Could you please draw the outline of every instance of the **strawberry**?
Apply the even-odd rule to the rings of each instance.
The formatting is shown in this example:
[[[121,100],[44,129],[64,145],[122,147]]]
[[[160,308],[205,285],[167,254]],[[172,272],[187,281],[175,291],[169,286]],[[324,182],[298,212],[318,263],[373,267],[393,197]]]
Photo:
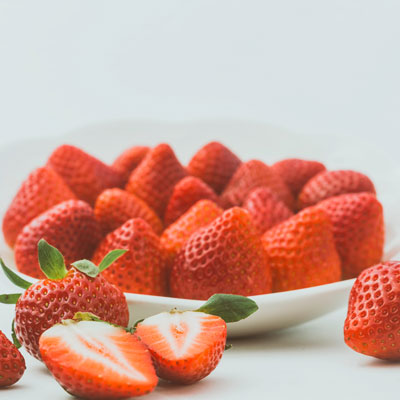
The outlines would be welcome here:
[[[161,247],[160,240],[145,221],[139,218],[135,218],[127,221],[120,227],[106,236],[95,251],[93,258],[94,263],[100,262],[103,257],[112,249],[117,248],[128,249],[128,253],[123,256],[109,268],[103,272],[103,276],[122,290],[128,292],[163,296],[167,295],[166,256],[165,250]]]
[[[124,329],[102,321],[90,320],[90,316],[84,315],[82,320],[65,320],[51,327],[42,334],[39,341],[40,353],[45,364],[60,385],[69,393],[80,398],[93,399],[118,399],[147,394],[154,389],[158,381],[152,362],[150,353],[144,344],[133,335]],[[75,318],[80,318],[83,313],[78,313]]]
[[[123,177],[118,171],[105,164],[101,161],[78,148],[70,145],[62,145],[55,149],[47,161],[47,165],[57,172],[64,180],[78,198],[87,202],[93,206],[97,197],[104,189],[112,187],[119,187],[123,185]]]
[[[4,217],[2,226],[5,240],[13,248],[18,235],[25,225],[29,223],[34,218],[43,212],[55,205],[66,200],[75,199],[76,197],[59,175],[51,169],[47,167],[42,167],[34,170],[22,184],[7,210]]]
[[[195,311],[178,311],[164,312],[150,317],[138,323],[135,332],[148,347],[152,355],[158,376],[169,381],[186,384],[193,383],[207,376],[215,369],[223,354],[226,342],[227,330],[226,323],[239,321],[254,313],[258,308],[254,301],[240,296],[218,294],[213,296],[203,305]]]
[[[210,200],[200,200],[194,205],[176,221],[167,228],[163,233],[160,238],[162,246],[167,250],[169,261],[168,263],[171,267],[175,258],[178,253],[192,234],[202,227],[206,226],[223,213],[223,210]]]
[[[79,200],[68,200],[53,207],[38,216],[25,226],[18,236],[15,246],[15,259],[18,270],[23,273],[38,278],[42,278],[43,274],[39,267],[37,259],[37,243],[42,238],[46,239],[53,245],[59,248],[65,256],[67,265],[80,258],[90,258],[97,245],[101,238],[101,230],[94,216],[93,209],[86,203]]]
[[[178,297],[196,299],[205,299],[215,293],[230,293],[248,296],[269,293],[271,289],[271,275],[268,260],[262,246],[260,238],[252,224],[250,215],[246,210],[235,207],[226,211],[207,226],[195,232],[186,243],[177,257],[172,269],[170,279],[170,288],[173,296]]]
[[[363,354],[387,360],[400,360],[400,326],[399,309],[400,287],[400,261],[389,261],[371,267],[363,271],[356,280],[350,292],[347,317],[344,324],[344,338],[347,345],[354,350]]]
[[[134,146],[129,148],[119,155],[112,164],[112,167],[120,172],[122,175],[125,183],[127,182],[132,171],[137,167],[147,154],[150,148],[146,146]]]
[[[161,220],[153,210],[142,200],[133,194],[127,192],[118,188],[111,189],[107,189],[99,195],[95,204],[94,213],[104,233],[106,234],[114,230],[131,218],[141,218],[147,222],[157,234],[161,234],[163,227]]]
[[[260,187],[250,192],[243,204],[243,208],[250,212],[254,225],[258,230],[260,234],[262,234],[275,225],[289,218],[293,215],[292,211],[288,209],[286,205],[267,187]]]
[[[342,194],[364,192],[376,193],[372,182],[365,174],[350,170],[339,170],[335,171],[325,171],[318,174],[308,181],[301,191],[298,197],[298,208],[301,209],[315,204],[325,199]]]
[[[26,290],[22,294],[0,295],[0,303],[15,304],[15,331],[18,339],[30,354],[40,360],[38,344],[40,336],[45,330],[64,319],[73,317],[77,311],[86,311],[96,313],[99,317],[109,322],[127,326],[129,319],[129,312],[124,294],[116,287],[107,281],[100,273],[125,252],[124,250],[116,250],[108,254],[97,267],[88,260],[75,261],[69,270],[66,269],[63,256],[57,249],[51,246],[44,240],[40,240],[38,246],[38,253],[40,266],[47,279],[42,279],[33,284],[24,280],[5,266],[0,258],[0,263],[7,277],[16,285]]]
[[[241,163],[240,159],[226,147],[222,144],[218,142],[210,142],[200,149],[191,159],[187,167],[188,173],[199,178],[210,186],[217,194],[221,193],[238,167]]]
[[[364,192],[362,193],[346,194],[335,197],[329,198],[319,203],[316,207],[320,208],[326,212],[332,223],[335,242],[342,264],[342,278],[345,279],[356,277],[364,269],[379,262],[382,258],[384,241],[384,230],[383,209],[381,204],[376,198],[374,194]]]
[[[240,206],[243,202],[248,194],[254,189],[260,187],[267,187],[281,199],[289,208],[293,208],[294,202],[292,195],[290,191],[280,176],[275,173],[271,168],[262,162],[257,160],[252,160],[241,164],[232,177],[221,196],[221,203],[227,208],[234,206]]]
[[[0,388],[10,386],[19,381],[24,373],[26,368],[25,361],[22,355],[19,351],[17,347],[0,331],[0,353],[1,357],[0,370]]]
[[[291,191],[294,197],[296,198],[303,187],[312,177],[321,172],[326,170],[325,166],[321,163],[317,161],[312,161],[300,159],[293,158],[291,159],[285,159],[277,162],[270,167],[284,180],[284,181]]]
[[[296,215],[267,231],[262,238],[263,245],[268,255],[272,273],[273,291],[275,292],[299,289],[338,281],[341,276],[340,260],[336,250],[332,230],[332,225],[327,215],[321,209],[313,208],[308,208]]]
[[[167,226],[174,222],[192,206],[198,201],[204,199],[208,199],[216,203],[218,202],[218,198],[215,192],[208,185],[198,178],[190,176],[184,178],[175,185],[173,192],[170,198],[165,212],[164,221],[166,226]]]
[[[186,176],[186,171],[177,159],[171,147],[166,144],[160,144],[148,152],[146,156],[140,164],[132,173],[126,186],[127,191],[136,195],[146,202],[158,215],[162,217],[174,187],[176,183]]]

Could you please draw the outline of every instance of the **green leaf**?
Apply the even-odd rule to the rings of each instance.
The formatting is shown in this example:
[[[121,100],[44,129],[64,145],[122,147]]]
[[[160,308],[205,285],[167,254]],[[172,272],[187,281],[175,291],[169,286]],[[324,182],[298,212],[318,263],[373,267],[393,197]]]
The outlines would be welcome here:
[[[59,250],[49,244],[42,238],[38,243],[38,255],[40,267],[43,272],[47,278],[55,280],[59,279],[63,279],[67,274],[67,270],[65,264],[63,255],[61,254]]]
[[[32,284],[32,283],[25,280],[20,277],[14,272],[4,264],[3,260],[0,257],[0,263],[3,270],[8,279],[17,286],[23,289],[25,289],[29,288]]]
[[[15,321],[13,318],[12,325],[12,336],[13,342],[17,349],[19,349],[21,346],[21,344],[18,339],[16,335],[14,327]]]
[[[92,262],[88,260],[84,259],[85,260],[80,260],[75,262],[71,264],[73,266],[81,272],[85,274],[90,277],[95,278],[99,273],[100,272],[98,267]]]
[[[103,258],[103,259],[99,265],[99,267],[98,267],[101,273],[103,271],[107,268],[115,261],[120,257],[128,251],[125,249],[116,249],[111,251]]]
[[[76,321],[90,321],[103,322],[107,322],[102,320],[97,316],[96,315],[89,312],[76,312],[74,315],[73,320]]]
[[[236,322],[246,318],[258,310],[257,304],[252,300],[243,296],[227,294],[215,294],[208,299],[208,300],[205,304],[195,311],[202,312],[218,316],[225,320],[225,322]]]
[[[22,294],[18,293],[16,294],[4,294],[0,295],[0,303],[7,304],[16,304],[18,300],[21,295]]]
[[[232,348],[232,344],[226,344],[224,349],[225,351],[231,349]]]

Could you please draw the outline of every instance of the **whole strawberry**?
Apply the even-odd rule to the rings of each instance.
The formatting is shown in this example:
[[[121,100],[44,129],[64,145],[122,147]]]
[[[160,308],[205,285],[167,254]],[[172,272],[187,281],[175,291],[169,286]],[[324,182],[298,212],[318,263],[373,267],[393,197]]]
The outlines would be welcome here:
[[[26,368],[25,361],[22,355],[19,351],[17,347],[0,331],[0,353],[1,357],[0,368],[0,388],[10,386],[19,381],[23,374]]]
[[[93,206],[98,195],[107,188],[114,187],[121,187],[123,184],[123,177],[120,172],[103,163],[103,162],[80,149],[74,146],[68,145],[62,145],[55,149],[47,161],[47,165],[58,173],[64,180],[78,198],[87,202]]]
[[[170,288],[173,296],[192,299],[206,299],[215,293],[228,293],[248,296],[269,293],[271,289],[271,275],[267,256],[262,246],[260,238],[255,228],[252,224],[250,214],[242,208],[235,207],[226,211],[207,226],[194,233],[186,243],[177,257],[172,269],[170,279]]]
[[[56,205],[32,220],[30,223],[25,226],[18,236],[15,246],[15,259],[18,270],[23,273],[33,277],[40,278],[44,277],[42,270],[40,269],[37,257],[37,244],[41,238],[43,238],[59,249],[64,254],[67,265],[78,259],[91,257],[95,249],[101,238],[101,230],[96,220],[92,208],[86,203],[79,200],[69,200]]]
[[[13,247],[18,235],[25,225],[29,223],[32,219],[53,206],[64,201],[77,198],[74,194],[58,174],[48,167],[42,167],[34,170],[22,184],[5,213],[2,226],[4,237],[9,246]]]
[[[122,290],[128,292],[163,296],[167,295],[167,282],[166,255],[165,251],[161,246],[159,237],[154,233],[149,225],[143,220],[138,218],[128,220],[128,221],[105,237],[95,252],[93,258],[94,263],[100,262],[110,250],[117,248],[130,250],[118,260],[109,268],[103,272],[103,276]]]
[[[348,306],[348,311],[344,326],[344,335],[345,343],[352,349],[360,353],[382,359],[393,360],[400,360],[400,326],[399,309],[400,287],[400,261],[389,261],[371,267],[363,271],[356,280],[351,291]]]
[[[22,288],[27,289],[21,294],[1,295],[0,302],[10,304],[15,303],[15,332],[18,339],[30,354],[40,360],[38,343],[41,335],[45,330],[64,319],[73,317],[76,312],[85,311],[94,313],[106,321],[124,326],[129,323],[129,313],[125,297],[122,291],[107,281],[101,274],[111,263],[123,254],[125,250],[116,250],[108,254],[97,267],[88,260],[83,260],[73,263],[71,268],[67,271],[62,254],[55,248],[51,246],[44,240],[40,240],[38,244],[38,254],[40,266],[46,278],[40,280],[33,284],[24,280],[6,267],[0,258],[1,264],[6,275],[13,283]]]

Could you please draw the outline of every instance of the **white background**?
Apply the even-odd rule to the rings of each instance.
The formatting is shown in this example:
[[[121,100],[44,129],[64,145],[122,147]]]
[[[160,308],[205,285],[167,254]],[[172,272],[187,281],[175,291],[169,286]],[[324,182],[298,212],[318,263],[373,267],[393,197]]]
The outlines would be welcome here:
[[[351,136],[374,143],[396,159],[400,140],[400,108],[399,1],[365,0],[195,1],[100,1],[96,0],[36,1],[0,0],[0,143],[46,135],[55,135],[93,122],[124,119],[189,120],[206,118],[255,120],[285,127],[295,132],[326,135]],[[346,310],[340,311],[299,328],[251,340],[235,342],[214,374],[197,386],[179,388],[162,385],[151,398],[262,398],[280,399],[295,398],[393,398],[397,397],[399,365],[376,361],[354,353],[344,345],[341,330]],[[46,398],[63,399],[68,397],[37,364],[27,357],[30,367],[18,386],[0,393],[0,399]],[[1,308],[0,327],[7,332],[11,310]]]

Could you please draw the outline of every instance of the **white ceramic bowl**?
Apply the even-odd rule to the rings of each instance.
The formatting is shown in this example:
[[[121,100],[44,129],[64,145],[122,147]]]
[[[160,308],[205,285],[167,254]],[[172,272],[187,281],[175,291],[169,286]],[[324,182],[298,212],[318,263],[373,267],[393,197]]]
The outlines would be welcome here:
[[[172,123],[158,123],[142,121],[120,121],[89,126],[79,129],[57,138],[45,138],[12,144],[0,149],[0,180],[2,187],[0,194],[0,210],[4,211],[22,181],[32,169],[44,164],[48,156],[55,147],[63,143],[75,144],[107,162],[111,162],[125,148],[138,144],[154,145],[164,141],[170,143],[183,163],[187,163],[199,147],[211,140],[219,140],[226,144],[244,160],[255,158],[260,159],[269,164],[286,157],[301,157],[320,160],[326,164],[329,169],[354,169],[368,174],[376,185],[379,198],[384,205],[386,224],[386,236],[385,259],[394,259],[400,252],[400,209],[397,205],[400,201],[400,195],[397,186],[400,181],[400,171],[398,165],[377,149],[362,142],[335,138],[293,134],[267,125],[233,121],[207,121],[176,124]],[[259,310],[247,319],[235,324],[230,324],[228,328],[230,336],[246,336],[289,327],[305,322],[346,305],[353,279],[340,282],[293,291],[256,296],[252,297],[258,304]],[[131,322],[149,315],[176,307],[180,309],[196,309],[202,301],[133,294],[126,294],[131,314]],[[0,238],[0,254],[10,266],[15,267],[12,252]],[[0,289],[11,288],[2,275],[0,281]]]

